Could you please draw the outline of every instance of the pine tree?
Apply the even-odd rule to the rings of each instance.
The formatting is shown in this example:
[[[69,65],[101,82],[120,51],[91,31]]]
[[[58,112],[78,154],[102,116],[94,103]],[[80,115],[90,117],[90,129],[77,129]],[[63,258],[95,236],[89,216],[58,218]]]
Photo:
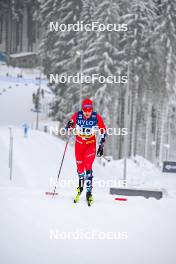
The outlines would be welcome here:
[[[76,32],[72,30],[69,31],[62,31],[54,33],[53,42],[53,47],[51,55],[51,69],[50,69],[53,74],[59,74],[59,77],[66,75],[72,75],[75,69],[70,67],[72,59],[72,50],[76,44]],[[73,101],[75,96],[73,91],[69,92],[73,85],[69,83],[60,83],[55,86],[54,91],[56,95],[55,105],[53,108],[53,113],[56,119],[62,120],[62,122],[65,122],[72,110]],[[55,0],[53,7],[53,16],[55,20],[60,24],[65,24],[66,26],[69,24],[74,24],[79,21],[81,10],[81,4],[80,0],[75,1],[73,0],[66,1],[66,0],[59,1]]]

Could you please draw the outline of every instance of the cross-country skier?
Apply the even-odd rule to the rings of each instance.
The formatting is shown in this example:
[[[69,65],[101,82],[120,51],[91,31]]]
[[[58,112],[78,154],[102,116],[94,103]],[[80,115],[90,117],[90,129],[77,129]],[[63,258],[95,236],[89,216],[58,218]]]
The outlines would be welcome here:
[[[27,138],[28,137],[28,133],[29,127],[27,123],[25,123],[21,126],[23,127],[24,137]]]
[[[81,193],[82,193],[84,185],[84,180],[86,180],[86,184],[87,192],[86,194],[87,202],[89,206],[93,203],[92,192],[92,177],[93,179],[92,170],[92,165],[94,161],[96,154],[96,131],[99,130],[101,134],[99,145],[97,152],[97,156],[101,157],[103,155],[103,151],[106,135],[106,128],[102,118],[97,112],[93,111],[93,102],[88,98],[82,101],[82,110],[73,114],[73,115],[67,124],[66,129],[74,128],[76,130],[75,149],[75,153],[77,168],[79,179],[79,185],[77,188],[77,194],[74,200],[75,203],[79,201]]]

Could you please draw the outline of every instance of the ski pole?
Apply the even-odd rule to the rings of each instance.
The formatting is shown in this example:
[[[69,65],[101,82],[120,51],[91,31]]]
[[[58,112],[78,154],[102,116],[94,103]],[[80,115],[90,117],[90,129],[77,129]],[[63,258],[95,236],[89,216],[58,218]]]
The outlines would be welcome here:
[[[57,186],[57,183],[59,179],[62,167],[66,152],[68,145],[71,135],[70,133],[66,142],[64,152],[62,158],[61,164],[59,170],[56,182],[54,189],[53,196],[54,197]]]

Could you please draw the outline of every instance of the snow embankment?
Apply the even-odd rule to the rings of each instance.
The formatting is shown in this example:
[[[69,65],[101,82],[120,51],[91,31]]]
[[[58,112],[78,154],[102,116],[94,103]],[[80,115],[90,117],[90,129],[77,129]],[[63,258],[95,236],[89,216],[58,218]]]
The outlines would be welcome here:
[[[1,215],[0,219],[1,233],[1,251],[0,256],[2,263],[9,264],[13,263],[44,264],[60,262],[64,264],[75,263],[109,263],[144,264],[166,263],[175,264],[176,256],[172,245],[176,244],[175,232],[176,206],[175,199],[166,197],[160,200],[150,199],[145,199],[141,197],[129,197],[128,202],[118,202],[114,200],[114,196],[108,194],[108,186],[102,187],[102,179],[105,183],[114,177],[121,179],[122,175],[122,161],[109,163],[105,168],[96,163],[94,169],[94,174],[97,181],[93,191],[95,202],[91,208],[87,207],[85,200],[85,191],[82,195],[81,201],[76,206],[73,202],[75,191],[72,180],[77,183],[77,179],[73,147],[69,145],[60,179],[62,183],[57,190],[59,194],[55,199],[45,196],[45,191],[51,190],[50,185],[51,177],[56,179],[65,143],[58,139],[38,131],[30,131],[29,138],[24,138],[21,129],[14,129],[14,165],[12,182],[9,181],[8,160],[8,128],[0,128],[0,153],[2,158],[0,162],[0,185]],[[128,175],[131,180],[137,176],[147,179],[150,173],[152,177],[159,177],[152,168],[147,171],[148,164],[141,159],[141,165],[128,160]],[[146,165],[146,172],[142,176],[142,173]],[[62,184],[65,179],[65,185]]]

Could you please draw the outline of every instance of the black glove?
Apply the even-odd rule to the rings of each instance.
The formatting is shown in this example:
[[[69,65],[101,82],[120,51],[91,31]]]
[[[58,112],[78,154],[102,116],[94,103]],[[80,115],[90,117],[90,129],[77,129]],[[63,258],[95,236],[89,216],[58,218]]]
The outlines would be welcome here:
[[[97,152],[97,156],[100,157],[103,155],[103,148],[104,146],[103,145],[99,145]]]
[[[75,121],[71,120],[67,123],[66,128],[67,130],[73,126],[74,122]]]

